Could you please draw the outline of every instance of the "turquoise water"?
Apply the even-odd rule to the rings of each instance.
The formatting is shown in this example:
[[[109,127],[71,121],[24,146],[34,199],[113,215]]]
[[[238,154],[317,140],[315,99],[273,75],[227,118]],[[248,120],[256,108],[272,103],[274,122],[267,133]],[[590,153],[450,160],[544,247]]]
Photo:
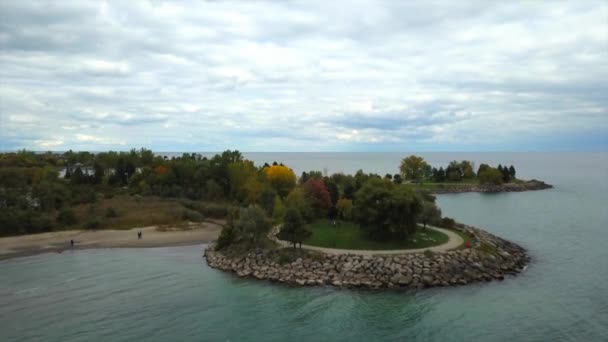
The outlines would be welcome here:
[[[557,186],[552,190],[522,193],[441,195],[438,202],[446,215],[476,225],[521,244],[529,249],[533,262],[523,274],[502,281],[462,287],[433,289],[416,292],[379,292],[338,290],[331,288],[292,288],[261,282],[240,279],[207,267],[202,258],[202,246],[143,249],[104,249],[32,256],[0,262],[0,341],[7,341],[229,341],[402,341],[517,341],[608,341],[608,204],[608,154],[535,154],[423,154],[433,163],[466,158],[478,162],[493,161],[517,165],[520,177],[542,179]],[[350,171],[362,168],[380,173],[395,172],[400,154],[317,154],[315,167],[309,167],[313,154],[269,154],[272,160],[282,161],[300,171],[309,168]]]

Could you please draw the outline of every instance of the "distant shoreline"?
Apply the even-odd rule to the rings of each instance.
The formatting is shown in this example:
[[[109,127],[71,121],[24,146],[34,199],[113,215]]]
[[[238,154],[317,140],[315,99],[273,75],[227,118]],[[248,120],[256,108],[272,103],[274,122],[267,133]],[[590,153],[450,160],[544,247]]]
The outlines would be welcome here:
[[[464,183],[460,184],[437,184],[437,187],[429,188],[428,191],[433,194],[452,194],[473,192],[484,193],[518,192],[542,190],[554,188],[553,186],[542,181],[532,179],[534,180],[524,181],[516,183],[506,183],[499,185],[491,185],[469,184]]]
[[[187,230],[175,229],[177,230],[160,231],[154,226],[124,230],[99,230],[95,231],[85,230],[78,230],[62,231],[16,236],[0,238],[0,260],[29,256],[46,253],[61,253],[65,251],[101,248],[141,248],[164,247],[194,245],[212,242],[217,239],[222,228],[220,224],[206,222],[192,229]],[[143,239],[138,239],[136,234],[141,231]],[[70,247],[70,239],[75,241],[74,247]]]

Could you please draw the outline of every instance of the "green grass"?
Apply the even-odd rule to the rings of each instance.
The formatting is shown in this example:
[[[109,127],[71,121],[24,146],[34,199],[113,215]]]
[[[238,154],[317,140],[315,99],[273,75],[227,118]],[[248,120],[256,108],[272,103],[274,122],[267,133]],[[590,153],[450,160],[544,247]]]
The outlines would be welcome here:
[[[319,220],[307,226],[312,232],[312,236],[305,240],[304,244],[315,246],[332,248],[347,249],[374,250],[413,249],[430,247],[443,244],[449,240],[448,236],[435,230],[419,228],[414,236],[406,240],[399,240],[395,239],[386,241],[377,241],[369,239],[364,232],[360,229],[359,225],[351,222],[342,221],[335,227],[327,220]]]

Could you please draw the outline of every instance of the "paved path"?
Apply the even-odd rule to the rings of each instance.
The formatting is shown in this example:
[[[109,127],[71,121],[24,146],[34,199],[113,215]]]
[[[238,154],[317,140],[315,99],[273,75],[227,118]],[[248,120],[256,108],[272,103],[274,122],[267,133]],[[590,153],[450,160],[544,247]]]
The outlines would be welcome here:
[[[460,236],[452,231],[436,227],[432,227],[427,225],[427,229],[433,229],[448,235],[449,239],[446,243],[437,246],[417,249],[393,250],[354,250],[330,248],[319,247],[302,244],[302,248],[304,249],[316,251],[328,254],[342,254],[365,255],[376,255],[401,254],[422,253],[427,250],[439,253],[446,252],[459,247],[464,241]],[[275,226],[272,231],[270,238],[283,247],[291,247],[294,245],[287,241],[279,240],[276,236],[280,226]]]

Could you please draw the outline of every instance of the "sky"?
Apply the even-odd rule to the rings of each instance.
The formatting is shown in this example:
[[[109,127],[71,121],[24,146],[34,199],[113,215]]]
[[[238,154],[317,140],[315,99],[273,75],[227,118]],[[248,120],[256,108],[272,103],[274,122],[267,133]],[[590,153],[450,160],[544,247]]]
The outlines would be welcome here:
[[[268,1],[0,1],[0,150],[126,150],[143,147],[159,151],[221,151],[227,149],[254,151],[608,151],[608,1]]]

